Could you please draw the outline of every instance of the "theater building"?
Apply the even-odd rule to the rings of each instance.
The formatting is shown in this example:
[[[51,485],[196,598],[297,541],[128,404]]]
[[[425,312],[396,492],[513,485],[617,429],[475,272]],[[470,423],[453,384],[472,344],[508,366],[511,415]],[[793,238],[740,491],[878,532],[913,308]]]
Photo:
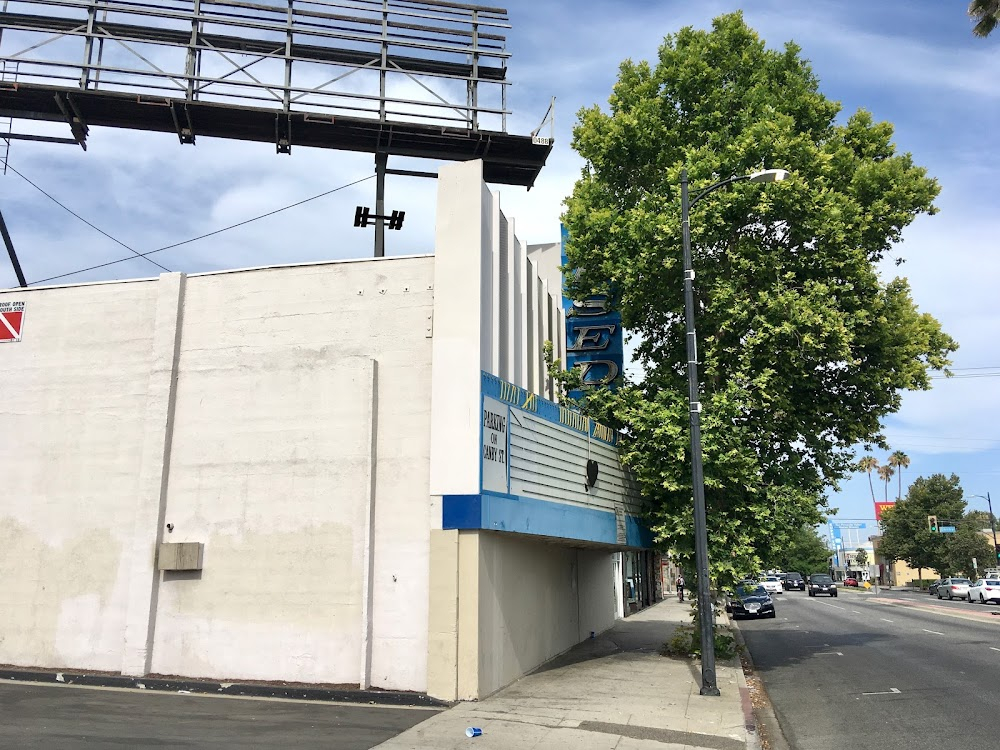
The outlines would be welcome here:
[[[482,698],[656,597],[651,537],[641,521],[642,501],[618,460],[615,432],[559,405],[541,353],[547,340],[565,362],[567,330],[560,283],[542,257],[530,257],[482,179],[482,163],[470,160],[440,169],[435,244],[427,255],[315,263],[0,291],[0,310],[12,310],[0,355],[0,664],[208,678],[334,683],[415,691],[450,700]]]

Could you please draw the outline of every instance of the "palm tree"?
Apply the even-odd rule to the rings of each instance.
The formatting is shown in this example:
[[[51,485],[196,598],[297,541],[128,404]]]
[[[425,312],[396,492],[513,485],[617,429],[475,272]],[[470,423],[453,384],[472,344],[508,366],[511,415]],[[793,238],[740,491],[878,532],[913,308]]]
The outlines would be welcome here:
[[[875,503],[875,497],[871,473],[874,470],[880,467],[876,458],[870,455],[866,455],[859,460],[857,464],[858,471],[859,470],[867,472],[873,501]]]
[[[973,28],[973,34],[984,38],[990,35],[1000,23],[1000,0],[972,0],[968,9],[968,14],[977,22]]]
[[[901,500],[901,491],[902,469],[910,467],[910,459],[904,452],[897,450],[892,453],[887,462],[894,469],[898,470],[898,489],[897,500]]]
[[[886,465],[878,468],[878,476],[882,479],[885,484],[885,495],[884,493],[885,500],[887,503],[888,484],[890,480],[895,473],[895,471],[891,465]]]

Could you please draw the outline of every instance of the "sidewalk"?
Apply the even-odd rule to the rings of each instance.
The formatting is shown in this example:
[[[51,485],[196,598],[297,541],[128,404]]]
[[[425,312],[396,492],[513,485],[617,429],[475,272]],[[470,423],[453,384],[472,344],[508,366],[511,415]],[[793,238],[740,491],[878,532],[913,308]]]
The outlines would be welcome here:
[[[701,675],[698,661],[661,657],[658,651],[678,624],[690,624],[690,605],[670,599],[618,622],[612,629],[577,646],[495,694],[479,702],[460,703],[378,746],[384,750],[432,750],[501,748],[505,750],[635,750],[711,748],[715,750],[747,750],[749,737],[756,747],[756,734],[747,731],[752,722],[744,675],[737,659],[717,662],[717,682],[722,697],[699,696]],[[465,733],[468,727],[481,727],[483,735],[469,739]]]

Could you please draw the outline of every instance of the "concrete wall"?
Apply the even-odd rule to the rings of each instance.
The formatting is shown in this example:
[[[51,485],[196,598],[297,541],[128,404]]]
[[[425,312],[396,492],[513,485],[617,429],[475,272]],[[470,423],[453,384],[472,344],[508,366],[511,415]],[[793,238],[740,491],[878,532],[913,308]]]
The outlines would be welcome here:
[[[423,691],[426,684],[431,343],[434,259],[428,256],[249,270],[192,276],[169,274],[156,281],[5,292],[0,298],[26,301],[25,336],[0,351],[0,450],[5,486],[0,502],[0,663],[200,676],[338,682]],[[160,542],[203,542],[205,549],[203,571],[157,573],[154,554]]]
[[[432,533],[431,625],[428,693],[444,700],[473,700],[486,697],[584,639],[610,628],[616,618],[612,551],[569,547],[511,534],[476,531],[436,531]]]
[[[589,636],[590,631],[602,632],[614,624],[612,553],[604,550],[588,550],[543,543],[513,535],[467,532],[478,536],[480,589],[479,612],[479,650],[478,698],[489,695]]]
[[[150,281],[0,292],[0,301],[26,302],[22,341],[0,346],[0,620],[0,663],[65,666],[104,670],[119,669],[127,603],[133,513],[144,441],[144,419],[158,284]]]

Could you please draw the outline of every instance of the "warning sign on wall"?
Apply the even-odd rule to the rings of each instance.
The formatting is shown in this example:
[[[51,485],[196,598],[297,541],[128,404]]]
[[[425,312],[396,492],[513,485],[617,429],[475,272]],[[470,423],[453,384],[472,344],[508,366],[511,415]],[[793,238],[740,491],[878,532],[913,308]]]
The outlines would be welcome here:
[[[25,303],[21,302],[0,301],[0,343],[5,342],[16,342],[21,340]]]

